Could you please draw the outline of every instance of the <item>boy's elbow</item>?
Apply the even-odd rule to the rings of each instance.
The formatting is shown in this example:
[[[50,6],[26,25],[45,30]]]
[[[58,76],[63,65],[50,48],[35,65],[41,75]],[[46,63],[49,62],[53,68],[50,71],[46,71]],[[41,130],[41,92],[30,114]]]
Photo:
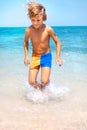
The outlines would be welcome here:
[[[24,41],[24,46],[28,45],[28,41]]]
[[[24,47],[26,47],[26,43],[24,41]]]
[[[61,44],[58,40],[58,42],[56,42],[56,46],[61,46]]]

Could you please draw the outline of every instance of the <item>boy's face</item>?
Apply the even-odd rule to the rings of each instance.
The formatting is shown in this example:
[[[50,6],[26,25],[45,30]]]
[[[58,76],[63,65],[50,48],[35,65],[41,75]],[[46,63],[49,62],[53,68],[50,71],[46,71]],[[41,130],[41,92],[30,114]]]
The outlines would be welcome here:
[[[37,16],[30,18],[31,20],[31,22],[34,28],[39,29],[39,28],[43,23],[43,17],[41,16]]]

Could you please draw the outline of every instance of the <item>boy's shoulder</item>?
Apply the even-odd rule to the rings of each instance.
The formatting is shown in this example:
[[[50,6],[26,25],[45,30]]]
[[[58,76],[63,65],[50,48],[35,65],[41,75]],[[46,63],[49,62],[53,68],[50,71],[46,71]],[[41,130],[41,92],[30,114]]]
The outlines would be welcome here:
[[[32,28],[32,26],[30,26],[26,28],[26,30],[27,32],[31,30]]]
[[[27,27],[25,31],[26,33],[26,34],[30,35],[32,28],[32,26],[28,26],[30,27]]]
[[[48,25],[46,25],[46,27],[48,30],[52,29],[52,27]]]
[[[49,33],[52,32],[53,32],[53,30],[51,26],[47,25],[46,24],[46,28]]]

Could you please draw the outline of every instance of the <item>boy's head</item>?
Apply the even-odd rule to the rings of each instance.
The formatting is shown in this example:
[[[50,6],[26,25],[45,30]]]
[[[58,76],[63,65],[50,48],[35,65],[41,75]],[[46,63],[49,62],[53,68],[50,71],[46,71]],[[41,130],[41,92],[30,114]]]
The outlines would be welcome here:
[[[39,16],[41,17],[42,16],[44,22],[46,19],[47,19],[44,6],[38,3],[34,2],[29,2],[31,3],[27,4],[28,10],[28,15],[30,18],[31,19],[33,17],[38,17],[36,16],[40,17]]]

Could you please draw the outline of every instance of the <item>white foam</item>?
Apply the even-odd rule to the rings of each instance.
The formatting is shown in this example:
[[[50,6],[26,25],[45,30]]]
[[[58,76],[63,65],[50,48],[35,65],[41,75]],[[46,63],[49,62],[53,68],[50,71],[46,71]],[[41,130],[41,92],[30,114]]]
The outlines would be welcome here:
[[[48,85],[42,90],[37,89],[33,87],[27,83],[26,84],[26,88],[25,86],[26,93],[25,93],[28,100],[32,101],[36,103],[40,103],[47,102],[47,101],[55,99],[62,96],[67,92],[70,90],[66,87],[62,87],[58,85],[56,85],[52,83],[51,83]]]

